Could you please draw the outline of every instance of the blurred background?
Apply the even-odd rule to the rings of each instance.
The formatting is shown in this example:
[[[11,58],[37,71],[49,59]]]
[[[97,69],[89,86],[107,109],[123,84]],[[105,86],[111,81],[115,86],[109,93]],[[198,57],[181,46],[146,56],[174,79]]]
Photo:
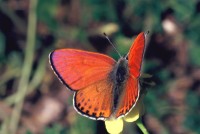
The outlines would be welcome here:
[[[157,84],[149,89],[144,101],[145,107],[145,114],[142,118],[143,122],[150,134],[195,134],[200,133],[200,45],[200,1],[196,0],[161,0],[159,1],[151,0],[48,0],[0,0],[0,130],[2,134],[102,134],[107,133],[103,121],[94,121],[81,116],[73,109],[72,101],[73,93],[67,90],[65,86],[61,84],[51,69],[48,60],[48,55],[52,50],[60,48],[73,48],[102,53],[106,54],[116,59],[120,58],[102,34],[105,32],[116,46],[121,54],[126,54],[133,41],[137,34],[143,31],[150,31],[148,38],[148,44],[143,64],[143,68],[142,72],[153,75],[152,80]],[[123,133],[126,134],[141,134],[140,129],[133,123],[125,123]]]

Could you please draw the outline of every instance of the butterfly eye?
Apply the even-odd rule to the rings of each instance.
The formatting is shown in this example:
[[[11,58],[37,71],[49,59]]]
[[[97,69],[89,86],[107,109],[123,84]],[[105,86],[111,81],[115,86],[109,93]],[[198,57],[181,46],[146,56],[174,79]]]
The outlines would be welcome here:
[[[122,56],[124,57],[122,58],[126,58],[124,59],[128,60],[128,55],[127,54]]]

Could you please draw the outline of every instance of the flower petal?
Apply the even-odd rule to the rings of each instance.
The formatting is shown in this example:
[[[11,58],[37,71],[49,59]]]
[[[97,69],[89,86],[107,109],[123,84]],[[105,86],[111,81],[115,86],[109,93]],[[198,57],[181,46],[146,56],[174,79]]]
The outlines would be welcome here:
[[[107,131],[111,134],[120,134],[118,133],[122,132],[123,128],[123,121],[120,117],[120,119],[107,120],[106,119],[105,124]]]
[[[136,105],[130,112],[129,114],[124,117],[124,120],[127,122],[132,122],[136,121],[139,117],[140,113],[140,110],[143,110],[141,109],[142,107],[141,108],[142,103],[141,100],[139,100]]]

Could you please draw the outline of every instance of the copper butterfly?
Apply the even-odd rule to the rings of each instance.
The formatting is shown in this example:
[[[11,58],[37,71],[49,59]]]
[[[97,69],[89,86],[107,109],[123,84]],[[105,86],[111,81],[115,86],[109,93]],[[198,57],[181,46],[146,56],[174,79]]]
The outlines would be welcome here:
[[[88,117],[92,119],[101,120],[105,120],[111,118],[117,118],[125,116],[135,105],[139,97],[140,89],[139,80],[141,68],[145,47],[145,43],[146,33],[142,32],[137,36],[132,45],[128,53],[125,57],[122,57],[117,61],[110,57],[109,56],[97,53],[73,49],[61,49],[51,52],[49,57],[52,68],[57,76],[60,80],[66,87],[74,92],[73,103],[75,108],[77,112],[84,116]]]

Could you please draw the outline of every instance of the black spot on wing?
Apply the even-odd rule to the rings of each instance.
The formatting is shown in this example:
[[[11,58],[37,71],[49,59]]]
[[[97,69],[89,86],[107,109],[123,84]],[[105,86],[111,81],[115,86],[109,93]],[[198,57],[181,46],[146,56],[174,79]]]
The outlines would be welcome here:
[[[79,103],[77,105],[76,98],[77,93],[76,91],[73,100],[74,98],[74,106],[76,110],[77,110],[79,114],[83,115],[96,120],[99,119],[104,120],[102,119],[106,119],[102,116],[104,116],[104,112],[96,112],[99,110],[96,106],[93,110],[92,107],[92,105],[88,106],[90,107],[84,106],[86,107],[82,106],[85,104]]]
[[[82,102],[84,102],[85,98],[84,99],[83,97]]]
[[[94,112],[91,114],[94,116],[96,116],[96,113]]]
[[[98,110],[97,106],[95,109],[94,107],[94,111],[98,111]]]
[[[79,102],[77,106],[80,107],[81,105]]]

